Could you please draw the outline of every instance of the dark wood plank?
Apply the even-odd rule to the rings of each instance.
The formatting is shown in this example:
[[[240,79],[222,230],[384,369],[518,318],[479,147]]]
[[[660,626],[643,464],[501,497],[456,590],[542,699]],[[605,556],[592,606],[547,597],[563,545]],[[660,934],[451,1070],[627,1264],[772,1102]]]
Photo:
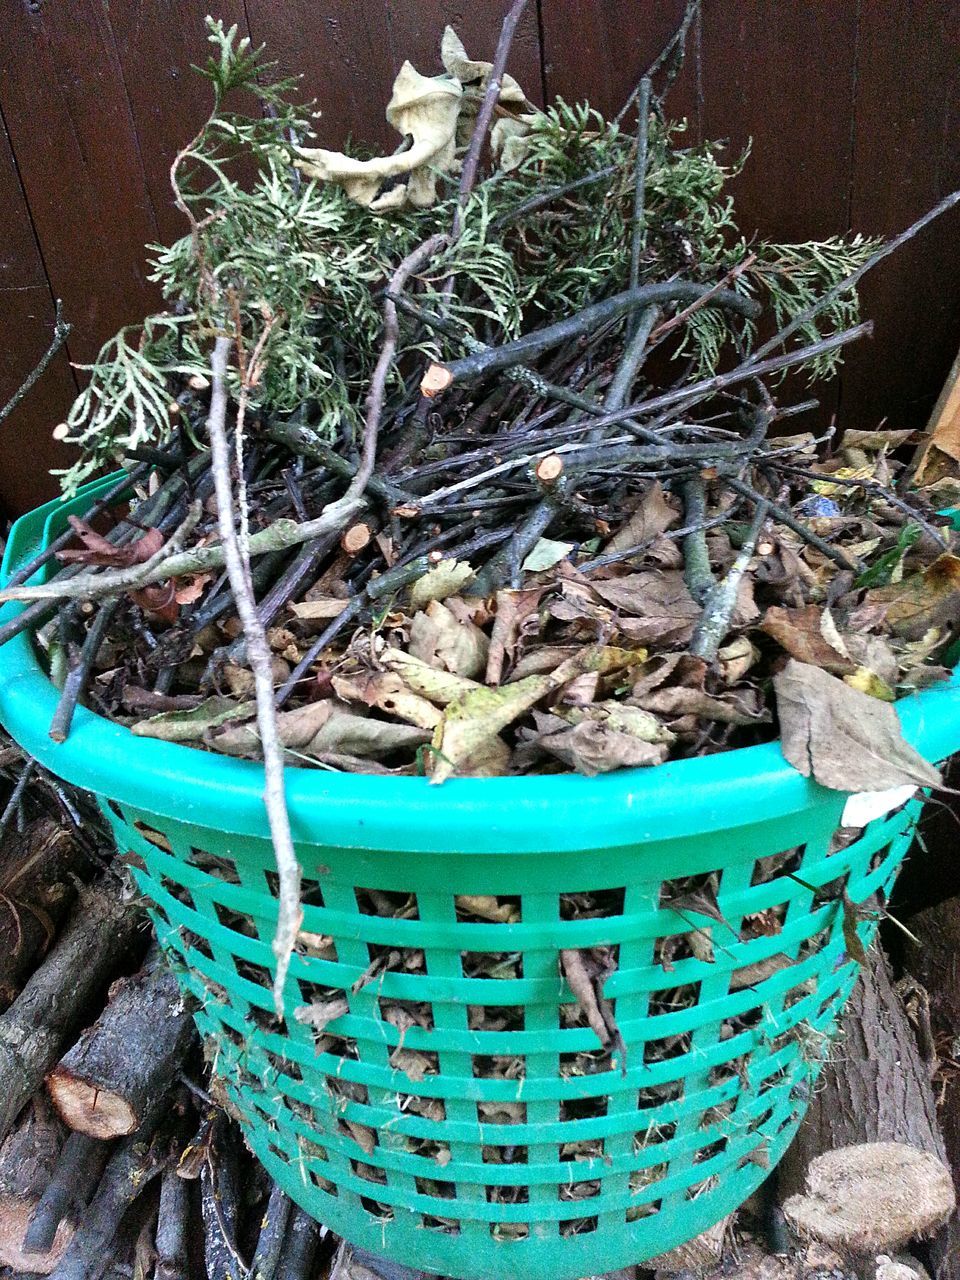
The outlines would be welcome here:
[[[542,6],[545,88],[548,101],[559,96],[572,103],[586,99],[606,116],[614,115],[634,85],[676,27],[685,8],[682,0],[544,0]]]
[[[123,4],[110,6],[109,16],[141,154],[144,174],[161,241],[168,244],[185,233],[186,226],[181,214],[174,208],[168,170],[177,152],[193,137],[210,111],[211,93],[209,83],[190,69],[194,65],[203,65],[210,53],[204,18],[212,10],[208,0],[126,0]],[[242,0],[220,0],[213,11],[228,27],[237,23],[242,36],[248,34]]]
[[[960,186],[960,79],[957,49],[960,42],[960,8],[930,0],[868,0],[862,7],[851,223],[855,228],[886,236],[903,229],[941,197]],[[850,358],[842,382],[843,418],[849,426],[871,426],[885,418],[892,427],[923,427],[960,345],[960,209],[954,209],[877,269],[863,284],[863,311],[875,319],[875,340]]]
[[[820,238],[846,230],[850,183],[851,133],[856,56],[856,5],[784,5],[777,0],[754,0],[736,7],[704,4],[702,26],[690,30],[685,68],[667,104],[670,117],[690,119],[692,137],[729,140],[727,154],[732,161],[751,143],[752,152],[741,175],[730,184],[741,229],[748,236],[780,242]],[[586,97],[607,114],[614,112],[676,26],[683,12],[682,1],[663,6],[651,0],[556,0],[543,6],[547,93],[573,99]],[[822,388],[819,418],[824,419],[837,405],[838,385]],[[809,395],[804,381],[787,381],[781,398],[792,403]],[[790,430],[812,424],[793,418]]]
[[[384,0],[327,0],[319,6],[312,0],[245,0],[252,38],[267,45],[268,52],[286,74],[303,74],[303,97],[316,100],[322,114],[316,125],[316,144],[339,149],[348,135],[375,146],[385,144],[395,137],[382,115],[390,95],[393,73]]]
[[[155,303],[156,291],[145,279],[143,243],[156,238],[157,230],[148,195],[121,72],[104,5],[98,0],[75,0],[68,9],[19,1],[8,5],[0,30],[0,102],[53,289],[62,299],[75,328],[71,349],[75,359],[92,359],[101,343],[121,325],[137,319]]]
[[[0,405],[6,404],[44,353],[52,335],[55,308],[5,129],[0,121],[0,209],[3,215],[3,235],[0,239]],[[7,516],[13,517],[55,493],[57,483],[48,474],[49,467],[65,465],[69,452],[52,440],[51,430],[64,414],[77,390],[66,352],[61,352],[26,398],[0,426],[0,501]]]

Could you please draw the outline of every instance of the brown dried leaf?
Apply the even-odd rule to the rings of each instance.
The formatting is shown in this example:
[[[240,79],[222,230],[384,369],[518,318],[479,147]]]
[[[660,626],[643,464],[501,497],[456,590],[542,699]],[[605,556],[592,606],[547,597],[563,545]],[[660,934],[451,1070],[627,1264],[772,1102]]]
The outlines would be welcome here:
[[[701,688],[677,686],[655,690],[638,698],[635,696],[630,700],[647,710],[669,717],[693,716],[712,721],[735,725],[746,725],[768,723],[772,716],[763,704],[758,690],[729,691],[719,696],[711,695]]]
[[[579,950],[565,949],[560,952],[561,967],[569,987],[574,996],[588,1023],[604,1047],[608,1047],[612,1039],[612,1034],[603,1016],[593,978],[588,969],[584,954]]]
[[[354,676],[332,676],[332,685],[339,698],[349,702],[360,702],[369,707],[375,707],[421,728],[432,730],[438,724],[442,714],[429,700],[411,691],[396,673],[368,671]]]
[[[680,572],[649,570],[621,577],[602,580],[590,579],[590,586],[594,593],[632,621],[622,620],[622,629],[634,639],[642,642],[671,643],[686,643],[691,637],[701,609],[688,591]]]
[[[803,608],[790,609],[777,606],[769,608],[764,616],[760,629],[771,637],[797,661],[816,666],[838,675],[851,674],[856,668],[856,663],[845,653],[837,649],[824,634],[823,624],[824,614],[816,604],[809,604]]]
[[[460,676],[473,679],[485,671],[490,642],[482,630],[470,621],[459,621],[451,610],[441,602],[434,600],[427,605],[426,609],[415,614],[410,625],[409,653],[432,667],[443,669]]]
[[[679,521],[679,513],[666,501],[660,483],[656,480],[644,495],[640,503],[629,519],[607,544],[604,550],[605,554],[617,553],[654,540]]]
[[[847,792],[876,791],[911,784],[925,787],[942,785],[940,772],[905,741],[894,706],[861,693],[820,668],[790,659],[784,670],[773,678],[781,730],[781,748],[785,758],[805,776],[812,776],[820,785]]]
[[[538,607],[544,592],[543,585],[521,590],[501,590],[496,593],[496,610],[489,649],[485,679],[487,684],[496,685],[501,683],[505,661],[514,659],[523,637],[539,629]]]
[[[876,604],[885,605],[886,620],[894,634],[910,640],[917,640],[933,626],[953,626],[960,623],[960,558],[946,552],[922,571],[895,584],[870,590],[864,598],[867,605]]]
[[[585,719],[578,724],[559,732],[541,736],[536,741],[538,746],[586,776],[632,767],[649,767],[664,763],[669,753],[669,747],[664,743],[652,743],[627,733],[613,729],[597,720]]]
[[[297,1007],[294,1012],[294,1016],[297,1022],[308,1026],[318,1033],[322,1032],[332,1022],[348,1013],[349,1007],[347,999],[343,996],[338,996],[327,1000],[317,1001]]]
[[[151,528],[139,538],[118,547],[97,532],[85,521],[71,514],[68,518],[71,526],[83,545],[82,549],[69,549],[57,552],[57,558],[63,563],[71,563],[119,568],[125,568],[147,561],[160,550],[164,542],[163,532],[156,528]]]

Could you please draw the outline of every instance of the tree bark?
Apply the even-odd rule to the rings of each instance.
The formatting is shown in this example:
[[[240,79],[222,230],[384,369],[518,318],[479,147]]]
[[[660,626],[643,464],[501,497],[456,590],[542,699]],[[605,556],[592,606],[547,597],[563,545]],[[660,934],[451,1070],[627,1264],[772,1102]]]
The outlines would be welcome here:
[[[99,1184],[65,1253],[52,1274],[55,1280],[99,1280],[115,1260],[115,1238],[124,1215],[150,1181],[163,1168],[166,1142],[152,1130],[158,1117],[154,1113],[139,1132],[120,1141],[111,1154]]]
[[[119,980],[111,989],[109,1003],[94,1026],[86,1030],[47,1077],[47,1087],[63,1120],[73,1129],[101,1140],[131,1134],[139,1127],[152,1104],[166,1092],[191,1043],[192,1019],[182,1003],[175,979],[155,949],[144,968],[137,975]]]
[[[955,1047],[960,1026],[960,897],[953,897],[910,918],[909,926],[918,943],[907,945],[905,968],[926,990],[929,996],[929,1032],[934,1045],[934,1088],[938,1101],[938,1116],[955,1185],[960,1194],[960,1075],[956,1070],[957,1051]],[[954,1219],[937,1239],[931,1251],[938,1280],[960,1280],[960,1224]]]
[[[841,1147],[870,1142],[900,1142],[933,1154],[947,1163],[946,1149],[938,1123],[928,1065],[921,1059],[914,1031],[892,986],[887,960],[878,949],[873,949],[870,966],[865,969],[844,1014],[833,1058],[817,1083],[806,1118],[779,1168],[779,1198],[803,1192],[808,1165],[818,1154]]]
[[[0,1263],[17,1272],[49,1273],[61,1258],[74,1233],[75,1223],[66,1219],[61,1222],[49,1247],[43,1251],[27,1250],[24,1238],[36,1207],[53,1173],[64,1144],[66,1131],[42,1093],[25,1112],[18,1127],[11,1132],[0,1149]]]
[[[68,876],[78,869],[83,855],[71,832],[46,816],[30,824],[23,833],[4,839],[3,870],[0,874],[0,1011],[6,1009],[15,998],[23,982],[52,940],[57,928],[76,897],[76,891]]]
[[[84,890],[77,908],[58,941],[9,1009],[0,1018],[0,1079],[4,1084],[0,1095],[0,1141],[8,1134],[24,1105],[41,1084],[107,982],[134,946],[140,915],[104,887]]]

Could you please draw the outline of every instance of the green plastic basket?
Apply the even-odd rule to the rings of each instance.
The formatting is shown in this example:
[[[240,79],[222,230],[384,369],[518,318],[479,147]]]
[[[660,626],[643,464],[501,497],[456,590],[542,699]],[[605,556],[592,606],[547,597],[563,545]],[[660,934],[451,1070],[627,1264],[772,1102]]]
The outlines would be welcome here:
[[[565,1280],[637,1263],[688,1240],[737,1207],[763,1180],[793,1137],[857,969],[846,953],[838,897],[843,886],[856,904],[888,891],[913,836],[920,800],[875,820],[852,839],[834,841],[846,797],[817,787],[785,763],[776,744],[590,779],[575,776],[451,781],[436,789],[422,779],[366,777],[293,768],[288,773],[288,805],[304,876],[305,930],[333,939],[328,959],[296,955],[286,985],[287,1010],[342,994],[349,1010],[330,1024],[320,1053],[312,1030],[291,1016],[280,1027],[271,1015],[275,880],[259,765],[147,739],[80,709],[67,742],[55,746],[46,733],[58,697],[24,635],[0,650],[0,720],[47,769],[98,794],[150,910],[254,1153],[293,1200],[349,1241],[404,1264],[469,1280]],[[583,1075],[583,1054],[600,1049],[594,1032],[567,1017],[575,1003],[558,965],[560,949],[616,948],[617,967],[605,984],[626,1048],[625,1060],[593,1057],[594,1070]],[[960,680],[903,701],[898,706],[906,735],[929,759],[940,760],[960,746]],[[11,533],[3,572],[23,563],[99,492],[94,484],[70,504],[50,504],[19,520]],[[719,904],[727,923],[660,905],[664,879],[710,873],[719,876]],[[519,923],[480,923],[458,920],[456,895],[517,895]],[[713,929],[714,964],[679,950],[671,968],[661,963],[660,940]],[[479,953],[522,955],[521,977],[475,976]],[[428,1006],[431,1024],[402,1031],[384,1017],[384,1004]],[[370,889],[411,895],[404,919],[372,914]],[[777,932],[741,940],[745,918],[782,906]],[[587,893],[601,906],[592,918],[567,919],[568,895]],[[510,1030],[474,1029],[476,1006],[505,1013]],[[770,880],[758,860],[796,849]],[[396,1066],[398,1046],[416,1052],[418,1069],[407,1074]],[[773,976],[753,981],[750,966],[781,956]],[[403,961],[422,951],[426,972],[408,972]],[[385,955],[391,961],[373,980],[357,983]],[[865,943],[875,927],[866,919],[858,927]]]

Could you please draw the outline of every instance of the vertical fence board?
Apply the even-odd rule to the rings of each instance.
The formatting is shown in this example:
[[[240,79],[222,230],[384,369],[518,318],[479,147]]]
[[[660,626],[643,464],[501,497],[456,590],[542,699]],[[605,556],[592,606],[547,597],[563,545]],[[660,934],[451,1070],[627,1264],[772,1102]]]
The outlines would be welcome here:
[[[0,405],[5,405],[42,356],[52,336],[55,309],[6,132],[0,122],[0,208],[3,214],[3,235],[0,239]],[[0,426],[0,501],[7,513],[17,513],[42,497],[53,496],[57,482],[47,475],[49,468],[66,464],[69,452],[52,440],[51,432],[71,401],[77,388],[65,352],[61,351],[29,394]]]
[[[252,36],[257,43],[266,43],[269,54],[286,74],[303,74],[303,97],[316,100],[322,114],[316,125],[316,145],[339,148],[347,136],[374,146],[389,142],[391,132],[382,115],[394,79],[387,26],[385,0],[329,0],[319,5],[313,0],[245,0]]]
[[[887,237],[905,228],[944,195],[960,186],[960,7],[909,0],[863,0],[854,146],[854,183],[850,222],[856,228]],[[960,344],[960,209],[954,208],[883,264],[865,281],[862,291],[864,313],[876,319],[874,340],[851,355],[843,379],[843,418],[848,426],[873,426],[886,417],[891,427],[923,427]]]
[[[105,6],[98,0],[74,0],[68,13],[57,7],[15,0],[0,26],[0,101],[52,287],[64,301],[66,313],[75,326],[70,350],[74,358],[92,359],[102,341],[123,324],[137,319],[152,303],[155,292],[145,279],[143,246],[157,231],[145,187],[138,147]]]
[[[186,233],[186,223],[174,206],[169,179],[169,168],[179,149],[188,143],[208,115],[212,98],[210,83],[191,70],[191,65],[202,66],[212,50],[207,40],[205,16],[212,9],[209,0],[132,0],[110,6],[109,15],[139,145],[146,185],[156,217],[160,240],[167,244]],[[241,37],[248,34],[242,0],[221,0],[211,11],[228,27],[237,23]]]

